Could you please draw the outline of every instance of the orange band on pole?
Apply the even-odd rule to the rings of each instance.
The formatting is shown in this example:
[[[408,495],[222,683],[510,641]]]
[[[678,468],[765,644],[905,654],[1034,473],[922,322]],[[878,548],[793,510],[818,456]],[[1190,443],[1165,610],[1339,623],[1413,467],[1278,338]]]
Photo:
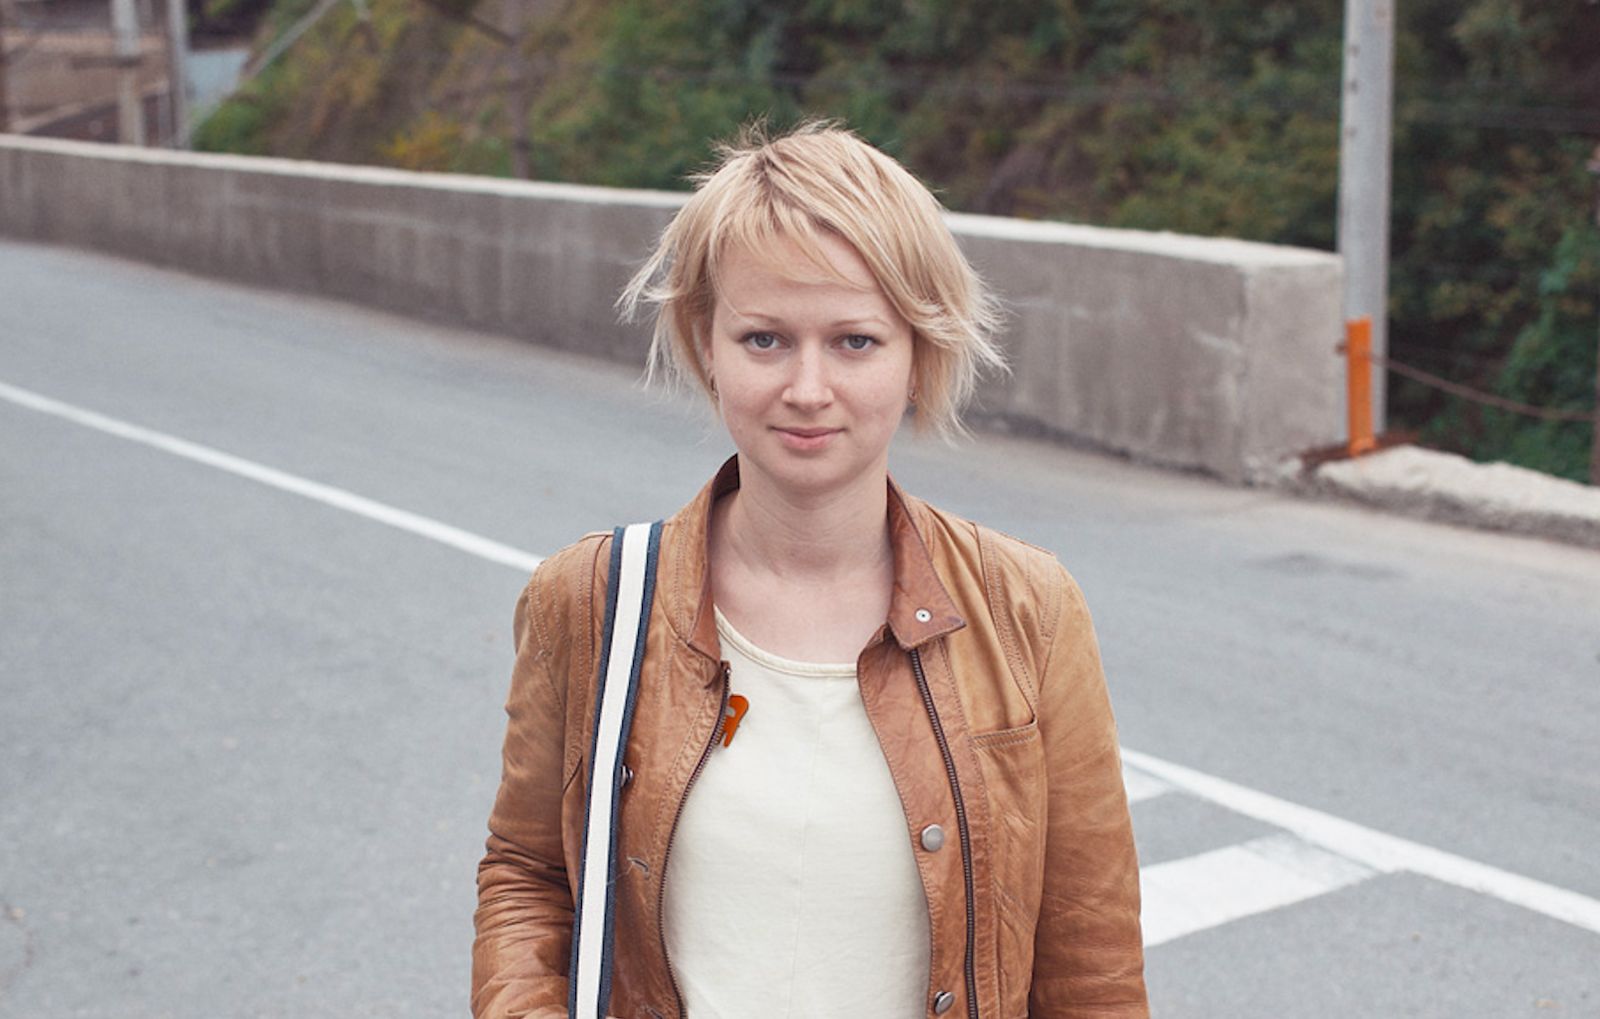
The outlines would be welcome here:
[[[1351,458],[1376,449],[1373,427],[1372,401],[1371,318],[1363,317],[1347,322],[1346,350],[1347,358],[1348,418],[1348,452]]]

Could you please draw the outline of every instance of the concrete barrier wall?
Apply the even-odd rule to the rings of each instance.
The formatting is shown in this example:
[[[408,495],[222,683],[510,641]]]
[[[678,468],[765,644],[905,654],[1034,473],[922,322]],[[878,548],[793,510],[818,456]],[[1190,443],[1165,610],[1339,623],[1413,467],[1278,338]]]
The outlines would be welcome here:
[[[341,298],[431,319],[524,337],[546,345],[642,365],[647,329],[617,324],[611,302],[682,199],[682,195],[155,150],[0,136],[0,235],[96,249],[190,271]],[[1341,336],[1339,259],[1325,253],[1241,242],[959,215],[950,223],[975,264],[1001,291],[1012,314],[1005,341],[1015,371],[981,389],[979,415],[1082,440],[1151,461],[1206,470],[1233,481],[1262,477],[1289,454],[1337,441],[1342,431],[1342,371],[1334,350]]]

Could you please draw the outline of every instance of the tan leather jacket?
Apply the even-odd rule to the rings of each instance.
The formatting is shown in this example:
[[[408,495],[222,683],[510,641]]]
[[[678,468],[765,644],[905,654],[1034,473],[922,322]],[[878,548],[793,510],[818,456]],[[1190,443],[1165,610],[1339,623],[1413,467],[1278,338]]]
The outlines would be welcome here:
[[[890,482],[889,516],[896,579],[887,621],[858,657],[859,689],[904,806],[906,830],[927,897],[932,940],[926,1014],[989,1019],[1145,1016],[1137,866],[1120,770],[1117,740],[1090,620],[1079,590],[1052,555],[909,498]],[[480,868],[471,1000],[476,1017],[565,1017],[573,899],[583,828],[593,689],[604,610],[610,535],[592,535],[541,563],[519,601],[503,775]],[[727,694],[706,569],[707,520],[713,499],[739,484],[734,459],[696,499],[665,523],[643,673],[625,759],[629,776],[621,798],[615,971],[610,1011],[622,1019],[681,1019],[682,1009],[666,954],[661,902],[673,831],[688,789],[709,754]],[[932,824],[949,834],[941,848],[925,849],[921,833]]]

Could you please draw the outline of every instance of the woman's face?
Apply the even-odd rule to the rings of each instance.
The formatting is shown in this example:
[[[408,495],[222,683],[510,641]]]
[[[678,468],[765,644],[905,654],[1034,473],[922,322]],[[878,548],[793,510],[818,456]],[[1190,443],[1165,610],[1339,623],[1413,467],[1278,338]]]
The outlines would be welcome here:
[[[742,472],[756,472],[796,497],[825,495],[887,471],[887,448],[904,414],[912,378],[913,338],[911,326],[896,312],[855,250],[837,236],[823,233],[819,245],[839,279],[828,278],[800,248],[785,239],[759,254],[736,245],[724,254],[709,336],[704,352],[716,389],[720,414],[740,454]]]

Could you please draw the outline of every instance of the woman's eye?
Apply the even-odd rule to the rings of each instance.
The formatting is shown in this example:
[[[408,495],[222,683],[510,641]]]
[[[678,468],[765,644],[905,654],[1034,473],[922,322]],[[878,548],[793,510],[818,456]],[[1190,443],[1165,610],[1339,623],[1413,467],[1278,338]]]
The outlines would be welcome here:
[[[761,332],[747,334],[744,338],[744,343],[753,349],[764,351],[774,349],[777,345],[777,338],[774,334]]]
[[[866,350],[875,345],[877,341],[872,337],[858,334],[845,337],[844,344],[847,349],[858,352]]]

